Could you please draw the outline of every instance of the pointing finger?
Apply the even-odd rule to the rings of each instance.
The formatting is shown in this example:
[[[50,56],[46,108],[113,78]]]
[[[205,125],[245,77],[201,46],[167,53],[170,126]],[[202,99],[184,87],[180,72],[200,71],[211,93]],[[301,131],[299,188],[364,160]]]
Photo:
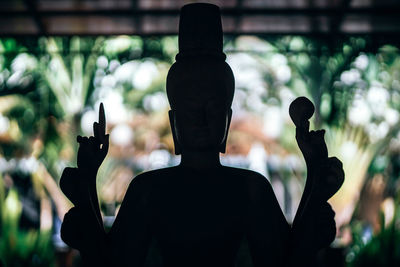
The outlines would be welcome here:
[[[104,109],[103,103],[100,104],[99,115],[99,121],[98,125],[99,131],[99,137],[102,138],[101,141],[104,141],[104,137],[106,128],[106,121]]]
[[[94,122],[93,125],[93,129],[94,137],[100,142],[99,126],[100,125],[96,122]]]

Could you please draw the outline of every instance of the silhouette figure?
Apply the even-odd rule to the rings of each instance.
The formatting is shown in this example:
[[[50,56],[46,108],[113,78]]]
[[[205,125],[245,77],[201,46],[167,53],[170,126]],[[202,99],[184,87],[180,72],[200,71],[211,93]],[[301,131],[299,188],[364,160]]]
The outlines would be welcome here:
[[[318,250],[329,245],[333,241],[336,231],[333,211],[327,201],[340,187],[344,178],[341,162],[335,158],[329,158],[324,140],[324,131],[309,131],[309,119],[314,111],[314,105],[304,97],[296,99],[290,107],[290,114],[296,126],[296,140],[304,156],[308,170],[306,186],[293,225],[288,224],[279,206],[269,182],[262,175],[252,171],[222,166],[218,154],[225,151],[227,136],[232,114],[231,105],[234,92],[234,77],[222,51],[222,30],[219,7],[209,4],[190,4],[182,7],[179,28],[179,53],[167,76],[167,93],[171,108],[169,115],[176,153],[181,155],[181,162],[179,166],[151,171],[138,175],[130,184],[116,219],[110,231],[105,233],[100,212],[96,190],[96,173],[107,153],[109,144],[108,137],[105,133],[105,123],[104,107],[100,105],[99,122],[94,122],[94,137],[77,137],[79,145],[77,168],[65,168],[59,186],[75,206],[65,216],[61,231],[62,239],[69,245],[79,250],[83,260],[88,266],[143,266],[151,243],[155,243],[161,255],[163,266],[207,266],[230,267],[235,266],[236,255],[243,239],[247,240],[254,266],[310,266]]]

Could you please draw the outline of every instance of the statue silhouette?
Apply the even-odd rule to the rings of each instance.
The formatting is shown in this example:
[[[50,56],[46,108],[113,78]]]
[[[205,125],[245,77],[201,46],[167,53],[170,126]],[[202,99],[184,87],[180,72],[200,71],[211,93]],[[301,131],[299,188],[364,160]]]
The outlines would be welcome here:
[[[307,183],[293,225],[288,224],[279,206],[271,186],[265,177],[253,171],[222,166],[219,157],[220,152],[225,152],[226,141],[232,114],[231,105],[234,92],[234,77],[222,51],[222,30],[219,7],[209,4],[190,4],[182,7],[179,28],[179,53],[167,76],[167,93],[171,108],[169,115],[176,154],[181,154],[181,163],[177,166],[143,173],[134,178],[129,187],[112,228],[107,234],[104,230],[96,190],[96,173],[107,153],[109,144],[108,137],[105,133],[105,123],[104,107],[100,105],[99,122],[93,123],[94,137],[77,137],[79,145],[77,168],[65,168],[59,186],[75,206],[65,215],[61,230],[62,239],[70,246],[79,250],[85,264],[89,266],[143,266],[151,243],[155,243],[160,252],[163,266],[204,266],[213,267],[234,266],[237,253],[242,240],[247,240],[254,266],[311,266],[318,250],[332,243],[336,232],[334,213],[327,201],[340,187],[344,178],[341,162],[335,158],[329,158],[324,139],[324,131],[309,131],[308,120],[314,112],[314,105],[304,97],[296,99],[290,107],[290,114],[296,126],[296,139],[307,163]]]

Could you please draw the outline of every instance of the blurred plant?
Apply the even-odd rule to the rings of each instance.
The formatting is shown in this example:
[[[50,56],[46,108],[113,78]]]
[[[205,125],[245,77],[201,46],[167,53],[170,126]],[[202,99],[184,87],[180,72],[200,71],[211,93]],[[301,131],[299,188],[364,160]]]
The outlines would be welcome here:
[[[294,127],[288,115],[288,106],[297,95],[309,96],[317,106],[313,127],[327,129],[326,137],[331,155],[343,159],[347,182],[332,201],[339,225],[349,222],[357,205],[358,197],[367,180],[379,174],[393,197],[398,187],[399,164],[395,164],[400,148],[399,120],[400,98],[400,57],[397,48],[383,45],[378,51],[367,52],[368,40],[363,38],[351,38],[333,43],[300,37],[289,36],[264,39],[252,36],[226,37],[225,50],[236,78],[236,90],[233,106],[234,114],[228,141],[228,155],[223,160],[231,165],[255,169],[266,175],[272,183],[278,199],[290,221],[301,194],[304,172],[299,151],[294,141]],[[166,110],[168,105],[165,93],[165,77],[177,51],[177,37],[143,38],[136,36],[118,36],[109,38],[97,37],[52,37],[35,39],[0,38],[0,155],[7,159],[35,158],[44,163],[32,177],[46,187],[46,193],[57,203],[60,219],[68,206],[60,200],[52,176],[57,180],[63,168],[75,164],[77,146],[75,140],[77,134],[92,135],[92,124],[97,118],[96,110],[101,100],[105,105],[111,141],[110,154],[99,174],[99,190],[105,215],[114,215],[128,183],[137,172],[176,163]]]
[[[350,38],[331,45],[319,40],[288,36],[265,40],[254,37],[238,37],[232,46],[228,59],[235,73],[237,85],[234,108],[242,114],[252,110],[264,118],[264,134],[268,137],[279,141],[282,148],[298,154],[298,150],[293,142],[294,128],[288,116],[288,105],[296,96],[304,95],[312,99],[316,107],[312,127],[327,129],[326,140],[331,156],[337,156],[343,161],[346,179],[341,189],[331,200],[337,215],[336,219],[339,226],[350,221],[361,190],[367,177],[367,173],[375,157],[379,155],[387,157],[390,143],[396,140],[399,132],[400,86],[400,60],[398,48],[388,46],[381,47],[376,54],[364,52],[368,44],[364,38]]]
[[[39,230],[31,229],[26,230],[19,227],[22,210],[22,205],[19,199],[17,191],[15,188],[6,189],[3,178],[0,173],[0,213],[1,217],[0,224],[0,253],[2,262],[5,267],[17,266],[44,267],[53,266],[54,262],[54,256],[53,247],[51,241],[51,228]]]
[[[57,38],[50,37],[39,39],[39,45],[44,47],[42,49],[46,52],[44,56],[40,58],[40,64],[39,71],[42,79],[55,95],[60,108],[63,112],[64,117],[68,118],[76,115],[82,110],[86,103],[90,87],[94,72],[96,60],[101,50],[104,40],[102,37],[92,38],[86,38],[72,37],[69,41],[69,45],[65,44],[65,40]]]
[[[367,266],[400,266],[400,203],[398,198],[395,205],[393,205],[394,213],[391,221],[385,223],[385,217],[383,212],[380,213],[381,223],[381,229],[376,235],[372,235],[371,231],[361,222],[355,223],[352,230],[353,234],[353,242],[347,255],[346,260],[350,267]]]
[[[349,69],[340,74],[340,80],[334,83],[334,93],[331,97],[337,104],[332,105],[338,110],[343,110],[336,115],[338,121],[328,134],[327,139],[333,155],[338,155],[344,159],[344,167],[347,179],[342,188],[334,197],[332,201],[339,211],[338,218],[341,224],[349,221],[364,183],[367,177],[367,173],[374,159],[381,158],[387,158],[394,147],[390,145],[397,141],[400,128],[398,123],[399,117],[400,102],[398,98],[399,90],[396,85],[400,80],[400,75],[398,71],[400,65],[399,52],[395,49],[387,50],[384,46],[376,55],[361,53],[351,62]],[[341,102],[347,101],[347,109]]]

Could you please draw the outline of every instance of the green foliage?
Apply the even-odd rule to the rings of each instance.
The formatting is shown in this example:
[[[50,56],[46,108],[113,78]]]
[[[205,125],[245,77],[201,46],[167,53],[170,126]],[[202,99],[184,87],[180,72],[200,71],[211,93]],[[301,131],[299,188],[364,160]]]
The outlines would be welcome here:
[[[137,36],[119,36],[115,37],[47,37],[26,39],[0,38],[0,95],[7,105],[0,106],[0,114],[8,119],[12,129],[6,138],[1,139],[0,156],[8,158],[31,155],[34,140],[41,140],[42,150],[37,154],[53,177],[60,177],[60,170],[76,158],[76,146],[75,136],[83,131],[80,124],[84,112],[93,111],[99,100],[111,99],[106,94],[112,92],[120,101],[117,106],[122,108],[114,112],[120,117],[124,117],[122,113],[147,116],[166,109],[165,98],[165,80],[167,72],[178,50],[176,36],[144,38]],[[361,148],[379,141],[379,145],[369,154],[381,155],[374,160],[364,162],[370,174],[383,173],[389,177],[387,184],[397,189],[400,169],[399,157],[393,142],[399,132],[400,123],[387,120],[386,111],[391,112],[395,119],[400,108],[400,61],[399,50],[392,46],[383,46],[377,51],[367,51],[368,40],[360,37],[332,42],[292,36],[264,38],[238,36],[226,38],[225,48],[229,60],[237,58],[237,69],[235,73],[237,84],[235,101],[247,112],[258,115],[266,121],[264,116],[271,108],[279,111],[281,132],[274,137],[284,153],[298,153],[293,137],[294,127],[286,116],[288,104],[295,96],[304,95],[311,97],[316,106],[316,119],[312,128],[338,129],[340,133]],[[20,231],[18,227],[20,212],[18,197],[13,189],[5,193],[4,186],[0,186],[0,207],[1,221],[0,252],[7,266],[50,266],[53,259],[50,233]],[[353,225],[354,241],[350,256],[352,266],[360,266],[367,263],[378,265],[393,263],[399,264],[400,245],[398,218],[366,243],[365,230],[361,224]],[[349,119],[356,99],[361,100],[372,115],[363,125],[352,125]],[[388,97],[384,104],[385,112],[378,114],[376,105],[367,101],[369,92],[376,89]],[[373,139],[373,132],[390,123],[389,129],[384,136]],[[281,176],[285,179],[293,176],[288,168]],[[354,169],[361,177],[365,177],[358,164]],[[109,119],[112,128],[119,123]],[[338,152],[340,143],[334,143]],[[350,180],[356,175],[349,174]],[[389,189],[393,194],[397,190]]]
[[[353,228],[353,238],[354,240],[349,253],[348,252],[347,258],[350,267],[383,266],[400,266],[400,206],[398,200],[393,221],[391,222],[385,227],[385,223],[383,215],[381,213],[381,224],[382,226],[380,232],[375,235],[368,241],[362,237],[366,235],[363,232],[363,228],[361,223],[356,224]]]
[[[18,199],[17,191],[12,188],[6,192],[3,179],[0,175],[0,253],[2,262],[5,267],[46,267],[54,265],[54,253],[51,241],[51,231],[30,230],[26,231],[19,228],[19,222],[22,210],[22,206]]]

